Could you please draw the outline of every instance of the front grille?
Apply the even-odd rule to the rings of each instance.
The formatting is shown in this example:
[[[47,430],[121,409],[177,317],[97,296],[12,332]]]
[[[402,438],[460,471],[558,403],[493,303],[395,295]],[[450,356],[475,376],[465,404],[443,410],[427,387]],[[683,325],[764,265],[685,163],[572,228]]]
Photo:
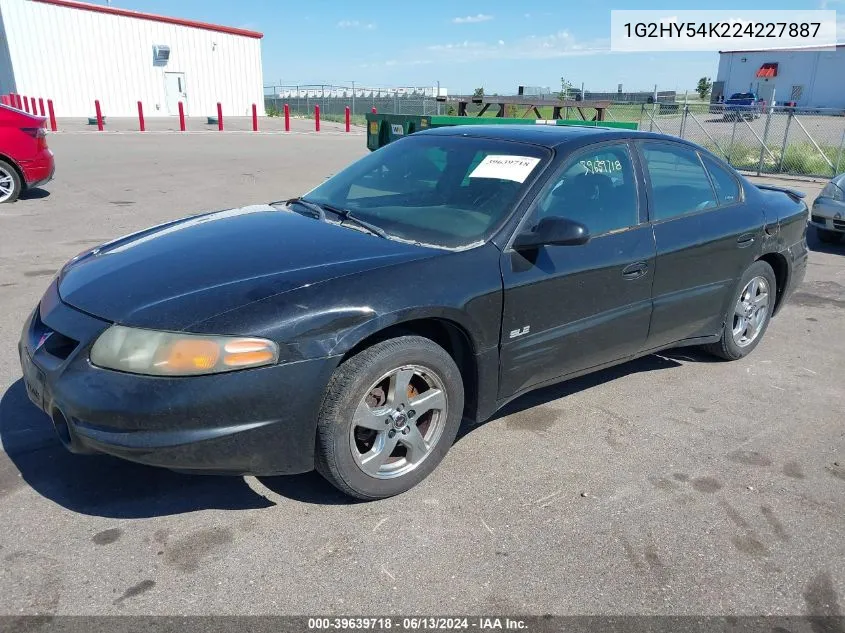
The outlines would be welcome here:
[[[840,220],[834,219],[833,222],[833,227],[836,229],[845,231],[845,220]]]
[[[32,337],[31,346],[33,350],[40,348],[50,355],[62,360],[66,360],[79,344],[79,342],[56,331],[44,324],[40,317],[39,312],[36,312],[32,326]]]
[[[814,223],[822,224],[822,225],[826,224],[826,218],[822,216],[816,215],[812,215],[811,218]]]

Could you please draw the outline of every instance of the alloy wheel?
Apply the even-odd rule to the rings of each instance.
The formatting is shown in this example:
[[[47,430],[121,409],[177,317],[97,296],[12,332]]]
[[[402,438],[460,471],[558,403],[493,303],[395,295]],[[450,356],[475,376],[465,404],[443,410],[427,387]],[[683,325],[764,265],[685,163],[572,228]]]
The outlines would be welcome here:
[[[758,276],[751,279],[746,285],[740,295],[735,307],[732,330],[733,340],[740,347],[745,347],[751,344],[760,334],[768,318],[769,310],[770,291],[768,282],[763,276]]]
[[[448,400],[443,380],[432,369],[419,365],[406,365],[392,370],[375,381],[365,393],[354,412],[349,438],[351,451],[357,465],[369,476],[380,479],[388,479],[402,476],[417,468],[431,453],[442,434],[448,416]]]
[[[12,174],[8,172],[5,168],[0,167],[0,203],[4,202],[10,198],[13,194],[15,189],[15,181]]]

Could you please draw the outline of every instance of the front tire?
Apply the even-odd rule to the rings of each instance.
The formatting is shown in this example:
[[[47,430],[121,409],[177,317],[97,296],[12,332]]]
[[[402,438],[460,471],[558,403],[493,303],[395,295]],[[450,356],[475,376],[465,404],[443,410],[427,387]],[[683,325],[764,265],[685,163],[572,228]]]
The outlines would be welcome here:
[[[842,233],[835,231],[825,229],[817,228],[816,231],[819,240],[824,243],[834,244],[840,242],[842,238]]]
[[[759,343],[768,327],[775,305],[777,288],[775,275],[770,265],[762,261],[756,261],[746,271],[742,277],[725,318],[720,340],[713,344],[705,346],[706,351],[725,360],[737,360],[750,354]]]
[[[318,420],[316,451],[316,468],[329,482],[348,495],[365,500],[385,498],[405,492],[426,478],[441,461],[453,443],[462,419],[464,400],[463,380],[456,363],[446,351],[431,340],[418,336],[403,336],[380,342],[349,358],[337,368],[329,382]]]
[[[0,160],[0,203],[11,203],[17,200],[23,188],[23,183],[16,169],[6,161]]]

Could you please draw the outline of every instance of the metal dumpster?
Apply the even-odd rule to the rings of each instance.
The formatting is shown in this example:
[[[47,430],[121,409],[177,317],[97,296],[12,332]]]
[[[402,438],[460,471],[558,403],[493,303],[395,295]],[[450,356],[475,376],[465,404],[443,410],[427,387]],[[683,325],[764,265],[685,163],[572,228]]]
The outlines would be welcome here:
[[[635,122],[591,121],[572,119],[545,119],[454,116],[437,115],[433,116],[389,114],[376,114],[368,113],[366,117],[367,123],[367,147],[372,151],[400,138],[424,129],[461,125],[544,125],[601,127],[637,130],[639,125]]]

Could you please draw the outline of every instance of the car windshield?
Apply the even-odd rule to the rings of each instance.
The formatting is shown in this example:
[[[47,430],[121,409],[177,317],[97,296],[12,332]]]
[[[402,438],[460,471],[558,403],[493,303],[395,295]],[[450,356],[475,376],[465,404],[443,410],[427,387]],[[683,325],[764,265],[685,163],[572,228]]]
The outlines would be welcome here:
[[[754,95],[751,93],[735,93],[729,98],[732,99],[753,99]]]
[[[464,248],[486,241],[510,214],[521,193],[540,172],[551,155],[550,150],[534,145],[500,140],[461,136],[420,135],[408,137],[389,144],[358,161],[306,194],[303,199],[316,204],[351,212],[354,217],[381,228],[388,237],[446,248]]]

